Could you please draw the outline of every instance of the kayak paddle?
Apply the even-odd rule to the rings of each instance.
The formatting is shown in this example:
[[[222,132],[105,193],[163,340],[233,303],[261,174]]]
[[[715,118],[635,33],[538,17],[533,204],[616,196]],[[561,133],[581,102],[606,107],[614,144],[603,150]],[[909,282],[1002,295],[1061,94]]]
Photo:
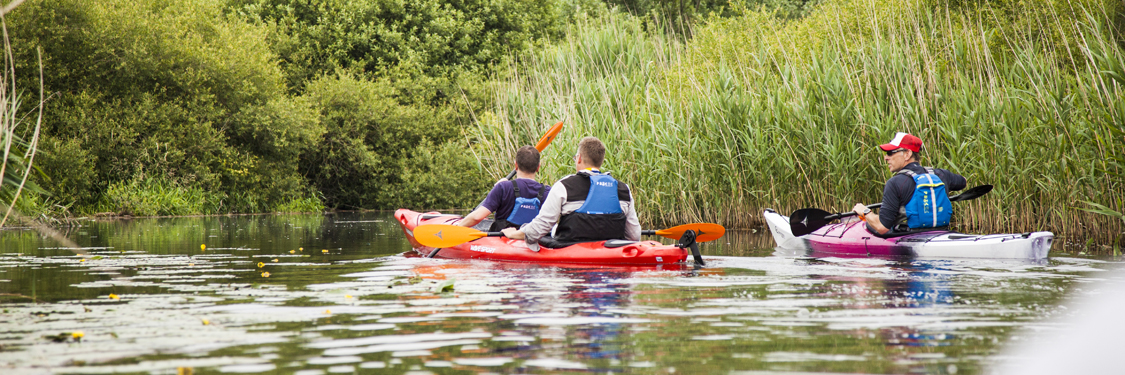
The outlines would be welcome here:
[[[721,225],[710,223],[691,223],[660,230],[646,230],[642,231],[642,235],[658,235],[666,238],[675,239],[680,239],[687,230],[694,230],[696,234],[695,242],[706,242],[715,240],[721,237],[725,234],[725,228]]]
[[[558,133],[562,130],[563,126],[563,122],[561,121],[551,127],[542,137],[538,142],[535,147],[540,153],[554,140]],[[504,179],[511,180],[515,176],[516,170],[511,171]]]
[[[796,211],[790,215],[790,225],[793,235],[797,237],[811,233],[819,229],[828,224],[833,220],[856,215],[855,211],[850,211],[842,213],[832,214],[826,211],[814,208],[804,208]],[[961,201],[975,199],[988,193],[993,189],[993,185],[981,185],[966,190],[962,193],[958,195],[949,197],[951,202]],[[882,202],[869,205],[867,207],[873,209],[881,207]]]
[[[445,248],[458,245],[484,237],[492,237],[503,236],[503,232],[485,232],[470,228],[447,224],[427,224],[416,227],[413,232],[414,239],[424,246],[438,248]],[[724,236],[725,228],[718,224],[706,223],[693,223],[660,230],[650,230],[642,231],[642,235],[657,235],[673,239],[679,239],[685,231],[692,230],[696,232],[696,242],[705,242],[714,240]]]
[[[432,245],[423,243],[423,245],[437,248],[427,257],[434,258],[441,248],[454,246],[466,242],[485,236],[498,236],[503,234],[499,232],[491,232],[487,233],[474,230],[470,228],[448,225],[446,226],[461,228],[471,231],[470,232],[454,229],[448,229],[444,231],[439,229],[428,228],[423,231],[423,235],[419,236],[417,230],[427,226],[421,226],[415,229],[415,238],[422,242],[420,238],[426,237],[428,241],[432,241]],[[538,142],[535,147],[540,153],[552,142],[563,127],[563,121],[560,121],[547,130]],[[516,175],[518,170],[514,169],[503,179],[510,180]],[[455,240],[447,240],[443,237],[448,237]]]

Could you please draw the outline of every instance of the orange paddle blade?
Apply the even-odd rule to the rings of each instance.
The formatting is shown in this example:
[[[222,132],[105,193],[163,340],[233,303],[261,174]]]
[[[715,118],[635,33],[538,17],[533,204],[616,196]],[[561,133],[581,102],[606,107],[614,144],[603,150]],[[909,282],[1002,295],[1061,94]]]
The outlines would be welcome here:
[[[563,128],[563,122],[561,121],[551,127],[543,136],[538,142],[535,147],[538,151],[542,152],[554,139],[557,135]]]
[[[691,223],[656,231],[655,234],[672,239],[679,239],[686,230],[693,230],[697,233],[696,242],[706,242],[715,240],[722,237],[725,233],[725,228],[721,225],[710,223]]]
[[[413,234],[414,238],[421,244],[428,247],[439,248],[444,248],[458,245],[483,237],[487,236],[487,233],[477,230],[471,228],[445,224],[429,224],[419,226],[414,229]]]

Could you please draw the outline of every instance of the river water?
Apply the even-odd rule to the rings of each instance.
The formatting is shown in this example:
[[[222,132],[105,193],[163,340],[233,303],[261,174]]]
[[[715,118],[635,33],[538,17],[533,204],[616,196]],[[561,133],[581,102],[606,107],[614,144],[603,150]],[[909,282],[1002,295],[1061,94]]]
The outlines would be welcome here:
[[[1068,315],[1067,298],[1112,274],[1119,262],[1057,255],[1040,262],[988,260],[897,260],[794,257],[774,254],[772,240],[766,232],[735,233],[702,247],[707,267],[562,267],[515,263],[429,259],[415,256],[390,212],[83,221],[65,233],[86,252],[81,257],[32,231],[0,231],[0,374],[75,373],[245,373],[364,373],[419,374],[523,373],[763,374],[798,372],[967,374],[984,372],[1007,357],[1003,349],[1021,342],[1025,333],[1059,326],[1051,320]]]

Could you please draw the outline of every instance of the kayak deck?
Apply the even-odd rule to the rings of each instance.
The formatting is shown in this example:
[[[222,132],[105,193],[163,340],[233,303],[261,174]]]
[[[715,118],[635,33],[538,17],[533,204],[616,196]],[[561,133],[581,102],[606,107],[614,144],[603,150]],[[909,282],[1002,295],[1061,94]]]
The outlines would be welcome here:
[[[798,237],[793,236],[789,226],[789,218],[768,208],[763,214],[779,249],[794,252],[803,252],[807,255],[878,256],[934,258],[968,258],[1023,259],[1039,260],[1047,257],[1054,237],[1051,232],[1034,232],[1015,234],[972,235],[942,230],[929,231],[890,238],[881,238],[869,232],[862,221],[830,224],[807,235]]]
[[[543,247],[537,252],[531,250],[523,240],[514,240],[503,237],[484,237],[460,245],[441,249],[437,256],[442,258],[463,259],[481,259],[524,262],[647,265],[670,264],[683,262],[688,255],[688,250],[654,241],[625,241],[619,240],[603,241],[587,242],[556,249]],[[421,245],[413,236],[413,229],[420,225],[431,224],[455,224],[462,217],[435,212],[421,213],[405,209],[398,209],[394,215],[414,249],[425,256],[432,252],[434,248]]]

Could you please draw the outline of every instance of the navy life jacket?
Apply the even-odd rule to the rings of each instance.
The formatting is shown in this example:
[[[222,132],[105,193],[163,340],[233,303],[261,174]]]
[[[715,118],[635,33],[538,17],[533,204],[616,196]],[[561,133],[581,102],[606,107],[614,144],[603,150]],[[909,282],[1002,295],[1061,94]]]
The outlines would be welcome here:
[[[517,227],[530,222],[538,215],[547,190],[546,186],[541,186],[537,197],[527,198],[522,196],[517,182],[514,179],[512,182],[514,190],[515,200],[515,204],[510,215],[506,219],[509,225]]]
[[[948,226],[952,215],[952,205],[947,193],[944,183],[931,167],[925,167],[926,174],[918,174],[905,168],[897,172],[912,177],[916,185],[912,198],[903,208],[907,221],[907,225],[910,229],[943,227]]]
[[[566,178],[561,181],[567,190],[567,201],[576,201],[584,198],[584,204],[576,211],[561,216],[553,238],[561,242],[575,242],[620,239],[624,237],[628,218],[621,208],[621,201],[632,201],[627,185],[621,184],[608,174],[584,171]]]

